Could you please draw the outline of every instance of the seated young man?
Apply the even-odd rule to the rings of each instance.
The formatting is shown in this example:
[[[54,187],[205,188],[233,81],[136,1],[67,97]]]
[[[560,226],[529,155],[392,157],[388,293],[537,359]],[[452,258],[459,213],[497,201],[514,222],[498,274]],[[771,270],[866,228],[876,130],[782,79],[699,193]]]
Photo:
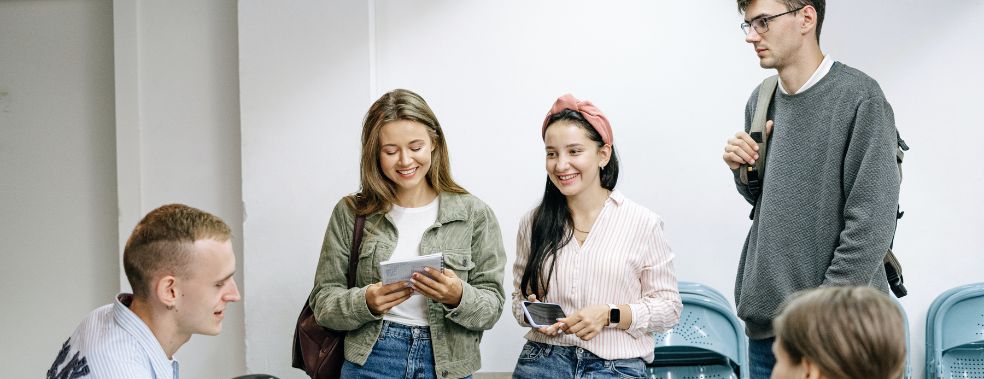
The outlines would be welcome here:
[[[161,206],[150,212],[136,225],[125,246],[123,262],[126,275],[134,294],[118,294],[114,302],[92,311],[63,345],[47,374],[47,378],[110,378],[171,379],[178,378],[178,362],[173,359],[175,352],[195,334],[216,335],[220,333],[227,303],[241,300],[234,276],[236,261],[230,239],[230,230],[223,220],[209,213],[180,204]]]

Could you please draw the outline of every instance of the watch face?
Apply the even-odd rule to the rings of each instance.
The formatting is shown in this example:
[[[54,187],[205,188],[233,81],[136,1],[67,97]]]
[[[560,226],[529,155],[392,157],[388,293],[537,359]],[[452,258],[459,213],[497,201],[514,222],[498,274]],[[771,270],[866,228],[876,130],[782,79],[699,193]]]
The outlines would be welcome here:
[[[620,322],[620,311],[618,308],[614,308],[610,310],[609,322],[612,324],[616,324]]]

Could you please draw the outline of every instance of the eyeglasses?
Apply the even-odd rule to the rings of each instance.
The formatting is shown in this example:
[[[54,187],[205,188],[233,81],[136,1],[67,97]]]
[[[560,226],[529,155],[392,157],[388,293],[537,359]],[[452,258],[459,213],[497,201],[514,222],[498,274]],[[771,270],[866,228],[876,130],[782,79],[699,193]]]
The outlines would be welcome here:
[[[754,29],[757,34],[765,34],[768,30],[768,22],[778,17],[788,14],[796,12],[804,8],[805,6],[779,14],[771,16],[763,17],[759,17],[747,22],[742,23],[740,26],[742,30],[746,35],[750,33],[751,29]]]

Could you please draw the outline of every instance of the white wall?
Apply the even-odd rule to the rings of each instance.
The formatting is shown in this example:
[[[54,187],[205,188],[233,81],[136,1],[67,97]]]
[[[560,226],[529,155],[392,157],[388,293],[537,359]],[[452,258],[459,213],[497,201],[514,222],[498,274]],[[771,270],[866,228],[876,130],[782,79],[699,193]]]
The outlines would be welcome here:
[[[730,295],[741,245],[748,226],[748,207],[736,193],[719,155],[727,137],[742,127],[743,107],[751,90],[768,72],[761,70],[737,25],[742,21],[733,3],[543,1],[539,2],[377,1],[358,6],[310,1],[276,5],[242,0],[239,15],[245,206],[250,216],[246,228],[247,282],[255,285],[247,311],[250,322],[247,329],[248,367],[290,378],[301,378],[299,371],[286,368],[291,327],[309,287],[331,205],[342,195],[357,190],[358,134],[361,118],[371,101],[390,88],[405,87],[421,93],[433,107],[447,133],[456,178],[496,210],[510,258],[519,216],[537,202],[544,180],[539,124],[554,99],[565,91],[595,101],[611,118],[623,167],[620,190],[664,216],[680,279],[708,283]],[[982,2],[880,2],[831,2],[821,41],[826,53],[877,78],[894,107],[899,128],[913,149],[907,159],[901,201],[906,214],[900,225],[896,245],[911,293],[902,301],[909,313],[917,376],[921,376],[923,325],[929,302],[946,288],[984,279],[979,258],[982,200],[977,195],[982,182],[977,143],[984,136],[975,111],[984,77],[976,67],[984,56],[984,39],[973,25],[984,13]],[[510,371],[520,348],[522,331],[507,313],[483,341],[483,371]]]
[[[0,363],[4,377],[31,378],[42,376],[76,325],[89,311],[111,301],[117,289],[116,197],[113,84],[112,3],[108,1],[82,1],[61,0],[55,1],[0,1],[0,289]]]
[[[356,187],[358,152],[354,147],[360,132],[358,122],[370,97],[368,86],[368,13],[362,2],[311,2],[275,5],[261,1],[240,1],[240,22],[249,21],[248,27],[240,28],[240,81],[242,110],[243,196],[245,211],[245,277],[248,287],[246,313],[246,359],[248,372],[264,372],[284,378],[303,378],[303,372],[290,367],[290,353],[294,324],[313,283],[313,276],[330,211],[339,197]]]
[[[242,281],[242,213],[239,122],[236,1],[119,1],[114,4],[117,104],[117,159],[119,163],[119,235],[123,242],[143,215],[160,205],[178,202],[206,210],[223,218],[233,230],[233,247],[237,254],[237,280],[244,295],[244,301],[248,301],[249,284]],[[243,304],[235,303],[229,306],[221,335],[217,337],[195,336],[176,353],[183,376],[193,378],[229,378],[243,374],[245,370]]]

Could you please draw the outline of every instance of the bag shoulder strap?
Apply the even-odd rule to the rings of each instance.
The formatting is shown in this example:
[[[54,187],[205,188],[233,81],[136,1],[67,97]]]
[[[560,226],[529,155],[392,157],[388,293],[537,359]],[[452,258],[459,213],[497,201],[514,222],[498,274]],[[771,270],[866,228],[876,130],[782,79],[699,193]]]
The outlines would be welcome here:
[[[748,184],[747,181],[756,179],[761,181],[764,177],[767,146],[768,142],[766,136],[765,126],[767,122],[768,109],[773,98],[778,84],[778,75],[774,75],[768,77],[763,80],[759,87],[755,111],[750,127],[749,134],[754,141],[758,144],[760,159],[756,161],[754,166],[746,165],[742,165],[743,175],[754,171],[757,174],[750,178],[746,175],[744,184]]]
[[[359,216],[355,219],[355,223],[353,235],[353,241],[351,245],[351,249],[349,259],[349,264],[347,274],[347,285],[349,289],[355,287],[356,273],[358,265],[360,247],[362,240],[365,220],[365,216]]]
[[[757,144],[759,148],[759,158],[754,165],[742,164],[739,168],[739,181],[746,187],[753,198],[757,199],[760,195],[764,179],[767,148],[768,141],[765,129],[769,107],[778,85],[778,75],[773,75],[764,79],[759,87],[755,111],[749,130],[749,135]],[[749,219],[753,219],[755,211],[754,204],[749,215]]]
[[[902,168],[901,168],[904,158],[905,152],[909,150],[909,147],[901,137],[899,132],[897,130],[897,142],[898,148],[896,152],[897,164],[899,169],[900,181],[902,177]]]
[[[767,113],[772,99],[778,86],[778,75],[774,75],[764,79],[760,85],[758,95],[755,112],[752,121],[750,135],[759,144],[759,156],[764,157],[767,143],[766,134]],[[756,164],[757,168],[760,172],[764,172],[764,159],[760,159]]]

